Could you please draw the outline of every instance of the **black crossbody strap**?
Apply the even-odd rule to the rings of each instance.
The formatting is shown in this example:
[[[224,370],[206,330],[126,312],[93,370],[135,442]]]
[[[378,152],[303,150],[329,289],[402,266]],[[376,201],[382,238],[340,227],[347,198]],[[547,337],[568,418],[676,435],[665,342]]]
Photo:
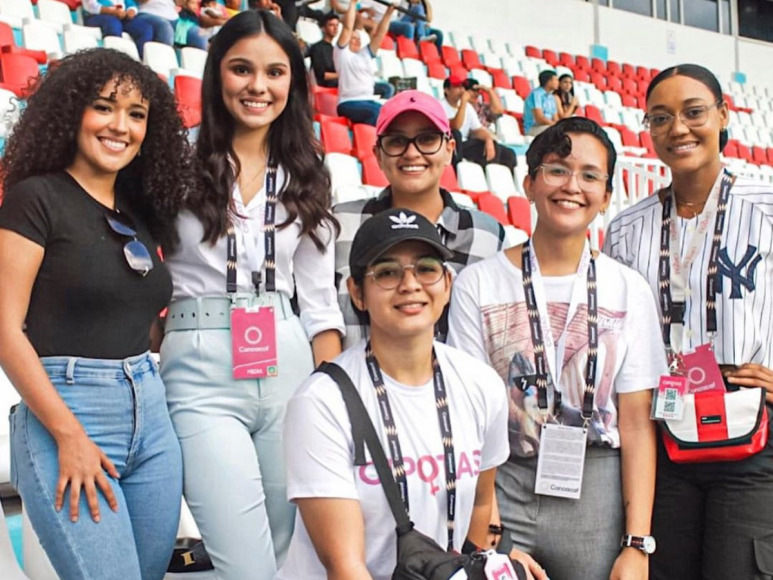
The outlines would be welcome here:
[[[325,362],[317,368],[317,372],[325,373],[338,385],[345,403],[352,427],[352,433],[355,451],[355,465],[366,465],[364,449],[365,444],[370,451],[380,482],[397,525],[397,532],[399,536],[413,529],[413,524],[410,520],[403,504],[399,487],[395,481],[384,450],[373,424],[359,394],[346,371],[334,363]]]

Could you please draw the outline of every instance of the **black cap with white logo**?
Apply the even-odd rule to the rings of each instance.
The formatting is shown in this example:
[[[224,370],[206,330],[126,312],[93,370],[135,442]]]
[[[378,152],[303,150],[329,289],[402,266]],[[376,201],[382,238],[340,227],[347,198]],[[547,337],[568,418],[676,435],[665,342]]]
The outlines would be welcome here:
[[[364,268],[393,246],[405,241],[422,241],[433,247],[444,260],[451,258],[453,254],[442,243],[436,227],[422,215],[407,209],[396,208],[379,213],[364,222],[357,232],[352,243],[349,258],[350,271],[353,273]]]

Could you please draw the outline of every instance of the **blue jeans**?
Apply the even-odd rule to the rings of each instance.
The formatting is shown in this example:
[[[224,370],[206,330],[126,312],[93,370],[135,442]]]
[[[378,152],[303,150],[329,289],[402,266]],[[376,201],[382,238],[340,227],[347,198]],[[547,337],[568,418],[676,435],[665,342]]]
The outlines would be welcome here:
[[[374,93],[380,97],[387,100],[394,96],[395,92],[395,87],[391,83],[382,81],[376,81],[374,85]]]
[[[152,40],[161,43],[168,45],[173,45],[174,37],[174,21],[169,21],[156,15],[145,12],[140,12],[134,17],[133,21],[149,25],[152,30]]]
[[[123,24],[121,20],[114,15],[100,14],[84,14],[84,24],[87,26],[100,28],[103,36],[121,36],[123,31]]]
[[[354,123],[362,123],[375,126],[382,105],[379,102],[370,100],[358,100],[354,101],[348,101],[338,104],[337,109],[338,115],[348,118]]]
[[[167,411],[164,388],[155,363],[147,353],[123,360],[102,360],[68,357],[44,357],[41,361],[59,395],[80,422],[89,437],[112,461],[121,477],[118,481],[107,476],[118,503],[118,512],[111,511],[101,491],[97,491],[101,521],[96,523],[90,518],[85,493],[80,496],[80,516],[76,524],[70,521],[69,488],[63,510],[56,512],[54,505],[59,472],[57,443],[23,402],[10,417],[11,427],[12,483],[20,494],[32,524],[58,576],[67,580],[161,580],[165,574],[176,538],[182,490],[182,469],[180,448]]]

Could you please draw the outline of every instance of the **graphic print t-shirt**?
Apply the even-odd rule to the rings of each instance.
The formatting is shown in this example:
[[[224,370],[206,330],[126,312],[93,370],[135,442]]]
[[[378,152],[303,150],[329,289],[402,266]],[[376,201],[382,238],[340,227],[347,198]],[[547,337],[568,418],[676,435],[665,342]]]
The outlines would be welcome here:
[[[449,344],[467,352],[491,365],[505,383],[509,398],[509,436],[511,457],[531,457],[538,453],[542,416],[537,403],[537,392],[531,379],[535,372],[534,353],[522,281],[522,271],[511,263],[503,252],[464,269],[454,283],[449,323]],[[617,416],[618,394],[656,388],[660,376],[667,373],[666,359],[660,338],[659,324],[654,300],[645,281],[640,275],[601,254],[596,260],[598,287],[598,336],[599,347],[593,417],[589,426],[588,443],[620,447]],[[561,424],[580,426],[588,347],[586,298],[584,292],[582,300],[566,328],[566,344],[559,386],[562,394]],[[557,339],[563,331],[568,313],[571,291],[567,292],[567,282],[574,283],[573,277],[544,278],[547,303],[553,337]],[[549,374],[548,394],[549,408],[553,407],[555,386]],[[576,282],[586,284],[584,277]]]
[[[355,467],[350,421],[339,388],[328,376],[317,373],[311,376],[298,390],[289,403],[285,423],[285,450],[288,473],[288,499],[317,498],[355,499],[359,502],[365,522],[366,564],[373,580],[390,580],[396,564],[396,525],[373,465]],[[499,466],[508,459],[507,404],[504,385],[493,370],[467,354],[436,342],[435,349],[443,373],[448,399],[455,452],[457,483],[454,547],[460,550],[468,531],[479,472]],[[432,381],[420,386],[405,386],[384,375],[384,382],[398,434],[406,470],[411,518],[417,529],[445,548],[447,542],[447,498],[445,486],[444,454]],[[327,574],[315,551],[299,512],[288,555],[275,580],[327,580]],[[363,341],[344,352],[335,362],[345,369],[357,388],[389,458],[389,453],[377,397],[365,364],[365,345]]]

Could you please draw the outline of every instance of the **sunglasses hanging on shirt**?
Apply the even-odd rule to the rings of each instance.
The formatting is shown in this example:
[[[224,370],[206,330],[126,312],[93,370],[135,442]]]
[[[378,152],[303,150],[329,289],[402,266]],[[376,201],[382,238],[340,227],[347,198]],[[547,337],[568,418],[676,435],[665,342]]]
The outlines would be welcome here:
[[[144,277],[153,269],[153,264],[152,257],[147,247],[137,239],[137,232],[133,227],[112,216],[106,214],[105,217],[108,224],[112,231],[121,236],[133,238],[124,245],[123,252],[128,265],[134,271]],[[127,219],[122,213],[122,219]]]

